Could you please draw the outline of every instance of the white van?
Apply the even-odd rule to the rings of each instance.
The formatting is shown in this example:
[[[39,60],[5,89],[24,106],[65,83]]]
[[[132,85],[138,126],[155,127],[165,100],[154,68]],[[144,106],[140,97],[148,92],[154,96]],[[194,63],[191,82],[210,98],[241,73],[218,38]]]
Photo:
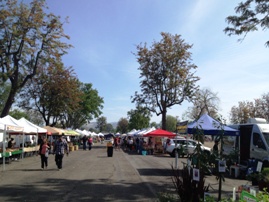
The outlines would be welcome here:
[[[269,125],[266,121],[265,119],[257,118],[251,118],[253,119],[249,119],[248,123],[242,124],[240,124],[230,125],[231,128],[237,129],[241,132],[239,137],[225,137],[223,148],[224,149],[224,153],[227,154],[233,150],[231,149],[238,149],[240,153],[239,158],[240,156],[240,161],[248,160],[249,159],[253,158],[259,160],[263,162],[263,166],[269,166]]]

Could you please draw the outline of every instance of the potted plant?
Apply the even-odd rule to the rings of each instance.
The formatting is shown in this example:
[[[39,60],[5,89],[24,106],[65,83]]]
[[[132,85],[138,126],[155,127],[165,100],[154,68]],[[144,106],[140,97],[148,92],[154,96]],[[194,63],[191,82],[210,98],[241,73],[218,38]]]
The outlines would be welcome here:
[[[263,175],[262,172],[255,172],[248,174],[246,177],[247,180],[252,182],[253,187],[254,186],[258,186],[260,181],[263,179]]]
[[[258,183],[259,187],[260,192],[261,191],[265,189],[263,188],[266,188],[268,192],[269,188],[269,168],[264,168],[261,173],[261,177],[262,176]]]

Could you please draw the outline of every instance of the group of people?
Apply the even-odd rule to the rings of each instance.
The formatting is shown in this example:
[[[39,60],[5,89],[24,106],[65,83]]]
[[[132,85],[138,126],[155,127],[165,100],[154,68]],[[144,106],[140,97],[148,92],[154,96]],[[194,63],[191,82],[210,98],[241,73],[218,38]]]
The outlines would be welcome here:
[[[57,140],[55,142],[53,146],[53,153],[55,156],[55,160],[58,170],[61,170],[62,168],[63,163],[63,158],[65,154],[68,155],[69,153],[69,149],[67,141],[61,136],[59,136]],[[50,147],[46,138],[44,138],[40,144],[39,153],[39,154],[41,157],[41,168],[42,170],[47,169],[48,165],[48,159]]]
[[[142,150],[147,150],[148,152],[148,154],[153,154],[155,148],[155,144],[154,141],[152,137],[147,138],[139,137],[131,137],[130,136],[126,137],[120,138],[120,144],[125,150],[132,151],[136,151],[137,153],[141,153]]]
[[[93,139],[90,135],[88,138],[85,134],[85,136],[83,136],[82,140],[83,146],[83,150],[86,150],[87,148],[87,143],[88,145],[88,149],[91,150],[92,149]]]

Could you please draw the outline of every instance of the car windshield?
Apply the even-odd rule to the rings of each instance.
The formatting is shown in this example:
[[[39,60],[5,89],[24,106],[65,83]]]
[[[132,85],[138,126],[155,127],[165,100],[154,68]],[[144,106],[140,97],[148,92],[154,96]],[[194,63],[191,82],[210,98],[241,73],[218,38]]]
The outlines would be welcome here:
[[[192,141],[188,141],[188,145],[196,147],[194,146],[196,146],[196,142]]]

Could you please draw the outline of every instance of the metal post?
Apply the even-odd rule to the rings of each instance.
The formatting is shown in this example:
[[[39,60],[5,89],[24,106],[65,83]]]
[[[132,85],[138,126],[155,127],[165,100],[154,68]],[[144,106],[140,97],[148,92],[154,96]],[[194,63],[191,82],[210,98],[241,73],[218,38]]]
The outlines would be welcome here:
[[[5,146],[6,140],[6,132],[7,128],[5,124],[4,126],[3,141],[3,172],[5,169],[5,162],[6,158],[5,160],[6,156],[5,158],[6,154],[6,144]]]

